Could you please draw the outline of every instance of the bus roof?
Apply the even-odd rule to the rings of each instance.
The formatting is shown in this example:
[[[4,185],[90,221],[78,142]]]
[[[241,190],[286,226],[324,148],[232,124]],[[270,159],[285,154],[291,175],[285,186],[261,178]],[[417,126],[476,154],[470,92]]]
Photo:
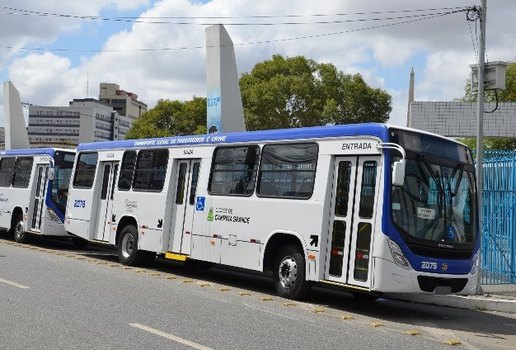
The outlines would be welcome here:
[[[0,157],[3,156],[20,156],[43,155],[48,155],[53,157],[54,156],[56,151],[59,151],[75,153],[75,151],[71,149],[46,148],[33,148],[31,149],[16,149],[4,150],[0,151]]]
[[[388,138],[388,126],[384,124],[372,123],[328,126],[309,127],[286,129],[281,129],[258,131],[250,131],[202,135],[180,136],[131,140],[108,141],[80,144],[77,149],[79,151],[135,148],[186,146],[208,144],[224,144],[267,141],[284,141],[330,138],[349,136],[370,136],[379,138],[386,142]]]

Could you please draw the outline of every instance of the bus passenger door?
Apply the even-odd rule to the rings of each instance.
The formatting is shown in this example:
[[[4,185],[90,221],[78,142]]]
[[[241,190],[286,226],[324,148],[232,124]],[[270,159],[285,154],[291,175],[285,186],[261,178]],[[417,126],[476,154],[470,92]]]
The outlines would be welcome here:
[[[35,195],[32,213],[31,228],[32,231],[41,231],[41,222],[45,200],[46,191],[47,187],[48,164],[41,164],[41,165],[37,165],[35,173],[36,181]]]
[[[372,237],[374,230],[374,216],[375,200],[377,196],[378,168],[379,157],[371,156],[362,156],[358,157],[340,157],[336,159],[333,183],[333,187],[330,243],[327,254],[326,279],[332,281],[344,283],[361,287],[369,288],[371,284],[370,278]]]
[[[200,160],[180,160],[177,165],[177,169],[175,179],[176,188],[174,201],[174,205],[172,211],[173,218],[172,219],[173,225],[172,232],[173,234],[171,251],[187,255],[189,255],[191,250],[191,239],[196,202],[196,191],[200,167]]]
[[[97,217],[97,224],[94,236],[94,240],[109,241],[109,232],[111,225],[112,205],[115,183],[119,167],[118,162],[100,162],[100,172],[98,178],[102,179],[99,203]]]

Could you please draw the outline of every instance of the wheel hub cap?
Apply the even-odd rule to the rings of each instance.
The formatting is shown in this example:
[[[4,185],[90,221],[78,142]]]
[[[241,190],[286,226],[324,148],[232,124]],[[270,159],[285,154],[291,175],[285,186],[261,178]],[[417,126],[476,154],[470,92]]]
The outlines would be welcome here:
[[[122,242],[122,253],[125,258],[126,258],[130,257],[134,249],[134,240],[132,236],[130,235],[125,235]]]
[[[23,235],[24,231],[24,226],[22,222],[20,222],[16,225],[15,230],[15,234],[17,237],[21,237]]]
[[[290,289],[294,287],[297,277],[297,265],[295,261],[292,257],[287,257],[280,263],[279,268],[279,280],[283,288]]]

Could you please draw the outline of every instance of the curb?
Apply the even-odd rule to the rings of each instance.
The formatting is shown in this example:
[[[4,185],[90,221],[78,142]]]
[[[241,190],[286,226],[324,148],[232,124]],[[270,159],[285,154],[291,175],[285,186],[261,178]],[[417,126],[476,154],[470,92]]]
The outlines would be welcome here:
[[[516,300],[512,299],[505,299],[486,295],[476,296],[444,295],[420,294],[406,294],[390,293],[383,296],[386,298],[428,304],[481,311],[488,310],[509,313],[516,313]]]

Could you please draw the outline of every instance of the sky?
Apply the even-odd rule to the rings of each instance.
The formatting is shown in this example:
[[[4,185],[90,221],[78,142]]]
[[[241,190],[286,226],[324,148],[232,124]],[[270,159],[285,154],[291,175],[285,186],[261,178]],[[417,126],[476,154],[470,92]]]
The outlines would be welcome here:
[[[37,105],[66,106],[73,98],[98,97],[100,82],[118,83],[121,89],[135,93],[152,108],[159,99],[187,100],[195,96],[206,96],[205,29],[210,24],[222,23],[233,40],[239,74],[251,71],[254,65],[278,54],[289,57],[301,55],[322,63],[332,63],[341,71],[351,74],[360,73],[370,86],[387,91],[392,97],[392,109],[389,122],[398,125],[406,125],[409,76],[412,66],[415,72],[415,99],[419,101],[447,101],[462,97],[470,71],[469,65],[478,62],[478,40],[480,33],[478,21],[467,21],[466,14],[462,9],[480,4],[480,0],[390,0],[386,1],[364,0],[263,0],[259,1],[233,0],[192,1],[184,0],[107,0],[71,1],[0,0],[0,80],[13,82],[19,91],[23,102]],[[486,55],[487,61],[516,61],[516,30],[511,29],[516,11],[516,0],[488,0]],[[3,101],[0,97],[0,127],[5,123]]]

